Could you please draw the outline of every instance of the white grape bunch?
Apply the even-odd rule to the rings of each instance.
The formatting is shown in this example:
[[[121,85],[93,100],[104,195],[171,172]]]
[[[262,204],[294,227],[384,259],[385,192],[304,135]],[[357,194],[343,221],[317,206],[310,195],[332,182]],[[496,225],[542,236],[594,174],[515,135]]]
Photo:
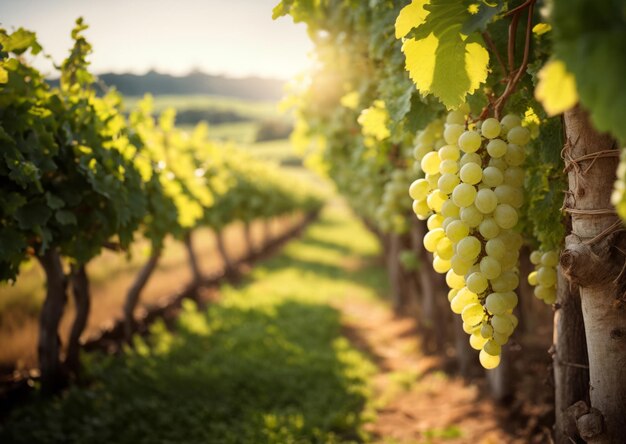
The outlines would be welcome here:
[[[525,146],[530,140],[530,132],[521,125],[521,119],[514,115],[507,115],[500,121],[490,118],[475,124],[467,124],[463,110],[448,113],[442,129],[443,145],[437,143],[437,124],[419,134],[415,154],[425,174],[425,178],[414,181],[409,189],[414,211],[419,219],[427,219],[428,232],[423,239],[425,248],[433,254],[433,267],[436,272],[446,274],[446,281],[450,289],[448,296],[452,311],[462,316],[464,330],[470,335],[470,346],[479,351],[479,359],[484,368],[490,369],[499,366],[502,345],[506,343],[519,322],[513,313],[518,301],[515,291],[519,284],[518,267],[519,251],[522,245],[522,236],[514,230],[519,220],[518,210],[523,204]]]
[[[547,251],[538,250],[531,252],[530,259],[531,263],[535,266],[535,270],[528,275],[528,283],[534,287],[534,295],[539,299],[550,305],[556,303],[557,277],[557,272],[556,268],[559,261],[559,256],[558,251],[554,250]]]

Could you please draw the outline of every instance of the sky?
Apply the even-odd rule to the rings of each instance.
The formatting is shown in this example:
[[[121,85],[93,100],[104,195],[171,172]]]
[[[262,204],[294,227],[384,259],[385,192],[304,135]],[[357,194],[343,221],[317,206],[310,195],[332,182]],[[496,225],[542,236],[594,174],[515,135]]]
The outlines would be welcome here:
[[[10,30],[22,27],[36,32],[45,51],[58,63],[65,57],[71,45],[70,32],[76,18],[82,15],[90,27],[86,34],[94,49],[90,59],[92,70],[98,74],[105,72],[123,72],[144,73],[151,69],[180,76],[194,70],[237,77],[254,76],[288,79],[310,66],[307,56],[312,47],[303,24],[294,25],[289,16],[272,21],[272,8],[279,0],[0,0],[0,26]],[[39,56],[34,64],[46,72],[51,72],[51,64]]]

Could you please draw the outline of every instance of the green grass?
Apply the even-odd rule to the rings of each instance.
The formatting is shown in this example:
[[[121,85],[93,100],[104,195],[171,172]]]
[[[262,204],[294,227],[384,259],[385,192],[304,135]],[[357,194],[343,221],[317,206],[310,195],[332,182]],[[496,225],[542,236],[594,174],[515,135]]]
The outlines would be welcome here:
[[[309,228],[303,238],[288,245],[280,255],[256,267],[245,283],[237,288],[224,287],[220,302],[204,310],[198,310],[191,302],[185,305],[174,333],[157,323],[147,341],[136,339],[136,347],[121,358],[87,357],[89,377],[93,382],[87,387],[73,387],[61,397],[50,401],[37,401],[14,413],[0,429],[0,442],[25,443],[311,443],[355,442],[368,440],[361,426],[371,417],[372,392],[367,382],[374,370],[373,364],[341,335],[341,316],[332,303],[348,296],[376,300],[386,289],[384,270],[376,264],[377,242],[342,206],[334,205],[324,211],[321,219]]]

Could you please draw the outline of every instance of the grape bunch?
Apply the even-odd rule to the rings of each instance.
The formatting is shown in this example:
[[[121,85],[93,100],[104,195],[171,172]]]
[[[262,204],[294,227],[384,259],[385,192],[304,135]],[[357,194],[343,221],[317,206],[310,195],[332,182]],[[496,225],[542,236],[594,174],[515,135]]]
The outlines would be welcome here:
[[[534,295],[539,299],[550,305],[556,303],[556,297],[557,275],[556,268],[559,261],[559,256],[557,250],[546,251],[536,250],[531,253],[530,258],[531,263],[535,266],[535,270],[528,275],[528,281],[530,285],[534,286]]]
[[[406,198],[406,184],[411,182],[420,175],[419,163],[416,162],[406,169],[398,168],[391,173],[390,180],[385,184],[381,201],[375,213],[377,223],[383,232],[392,232],[400,234],[404,233],[408,230],[407,215],[411,209],[410,202]]]
[[[446,274],[446,281],[450,289],[448,296],[452,311],[462,316],[464,329],[470,336],[470,346],[480,351],[479,359],[483,367],[490,369],[499,365],[502,345],[507,343],[518,322],[513,312],[518,300],[515,290],[519,283],[517,264],[522,243],[522,236],[514,230],[518,222],[518,211],[523,202],[525,146],[530,140],[530,132],[521,125],[521,118],[508,114],[500,121],[491,117],[475,124],[467,124],[463,110],[449,112],[446,118],[442,134],[445,143],[440,146],[432,135],[427,140],[432,148],[428,152],[419,139],[415,153],[426,176],[411,183],[409,193],[413,201],[413,209],[419,219],[427,219],[428,232],[423,239],[425,248],[433,254],[433,267],[436,272]]]

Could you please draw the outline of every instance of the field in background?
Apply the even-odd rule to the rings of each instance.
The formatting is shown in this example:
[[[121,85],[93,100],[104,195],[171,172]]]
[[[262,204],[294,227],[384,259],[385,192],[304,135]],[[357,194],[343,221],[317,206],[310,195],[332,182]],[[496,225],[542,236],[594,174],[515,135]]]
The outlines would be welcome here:
[[[180,113],[191,110],[208,109],[235,113],[248,119],[249,121],[209,125],[210,136],[217,140],[228,140],[247,150],[256,157],[282,165],[291,173],[298,176],[319,188],[329,190],[330,184],[302,167],[302,157],[294,152],[287,138],[259,142],[255,142],[257,131],[264,121],[273,120],[289,121],[289,116],[280,115],[275,102],[256,102],[216,96],[196,95],[192,96],[155,96],[154,101],[155,115],[171,106]],[[43,274],[38,264],[33,262],[24,265],[23,273],[15,286],[0,283],[0,367],[18,362],[19,366],[32,367],[35,363],[35,344],[38,328],[37,321],[45,292]],[[91,335],[121,315],[122,300],[135,275],[145,260],[147,249],[145,242],[139,241],[133,247],[133,256],[129,261],[124,255],[106,252],[90,264],[89,271],[93,286],[93,309],[85,336]],[[191,278],[186,261],[186,252],[179,242],[170,241],[158,270],[142,297],[144,304],[150,304],[181,289]],[[222,266],[214,248],[214,235],[208,230],[199,230],[196,236],[196,244],[204,272],[216,272]],[[226,236],[229,249],[236,258],[243,254],[243,243],[241,227],[236,225],[227,230]],[[69,331],[72,309],[70,302],[70,309],[63,319],[63,331]],[[135,106],[140,98],[130,97],[124,100],[128,111]],[[274,234],[286,229],[286,220],[274,224]],[[260,227],[254,230],[256,240],[260,240]],[[191,130],[194,125],[181,125],[182,128]]]

